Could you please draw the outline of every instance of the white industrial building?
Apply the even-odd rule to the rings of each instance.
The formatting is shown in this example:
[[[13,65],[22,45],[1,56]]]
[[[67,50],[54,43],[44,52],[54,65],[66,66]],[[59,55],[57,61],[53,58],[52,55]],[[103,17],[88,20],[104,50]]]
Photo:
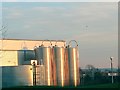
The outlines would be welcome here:
[[[72,85],[76,86],[79,85],[80,82],[79,77],[79,72],[78,68],[79,57],[77,48],[78,44],[76,47],[70,47],[70,45],[66,46],[66,42],[63,40],[32,40],[12,39],[1,39],[0,42],[0,71],[1,69],[0,76],[0,83],[2,83],[1,87],[5,87],[20,86],[32,86],[37,85],[56,86],[61,86]],[[33,64],[34,61],[34,66]]]

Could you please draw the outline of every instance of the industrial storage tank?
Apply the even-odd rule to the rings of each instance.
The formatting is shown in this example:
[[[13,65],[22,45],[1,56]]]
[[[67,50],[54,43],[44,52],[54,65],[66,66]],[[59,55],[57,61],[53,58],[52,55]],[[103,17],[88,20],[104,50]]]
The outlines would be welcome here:
[[[35,48],[35,50],[34,48],[35,52],[36,60],[37,58],[38,62],[41,62],[42,60],[43,64],[44,66],[45,64],[45,78],[46,80],[45,81],[46,85],[50,86],[53,85],[53,79],[52,75],[51,62],[52,57],[51,54],[51,50],[52,50],[51,46],[44,46],[44,45],[42,42],[41,46]]]
[[[79,59],[78,46],[77,42],[74,40],[71,40],[69,43],[68,48],[67,46],[68,51],[68,55],[69,67],[69,75],[70,85],[74,85],[75,86],[79,85],[80,81],[79,72]],[[77,44],[75,45],[77,46],[73,47],[70,45],[72,41],[73,41]]]
[[[60,86],[64,86],[65,84],[65,71],[64,67],[65,63],[65,47],[60,47],[56,45],[52,48],[54,48],[54,57],[56,68],[56,75],[57,85]]]
[[[56,71],[56,64],[54,52],[54,45],[51,50],[51,58],[52,56],[51,61],[51,66],[52,72],[53,84],[55,86],[57,86],[57,81],[56,74],[57,76]]]
[[[68,55],[68,50],[66,45],[65,50],[65,55],[64,64],[64,68],[65,74],[64,72],[65,76],[65,82],[64,80],[65,86],[69,86],[69,82],[70,84],[69,79],[69,68]]]
[[[33,67],[30,65],[21,65],[19,66],[5,66],[1,67],[2,69],[2,88],[10,87],[21,86],[32,86],[33,84],[33,73],[31,69]]]

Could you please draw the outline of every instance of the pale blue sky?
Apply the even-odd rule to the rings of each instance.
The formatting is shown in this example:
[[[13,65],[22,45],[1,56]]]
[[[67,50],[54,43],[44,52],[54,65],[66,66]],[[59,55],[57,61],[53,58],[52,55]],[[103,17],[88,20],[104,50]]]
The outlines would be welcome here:
[[[120,0],[2,0],[0,1],[9,2],[118,2]]]
[[[57,2],[59,3],[52,2],[48,3],[48,2],[43,3],[41,2],[31,2],[33,3],[28,2],[24,2],[20,3],[16,2],[18,3],[2,3],[2,8],[3,12],[2,16],[3,25],[7,23],[7,29],[8,29],[6,38],[10,38],[29,39],[46,39],[59,40],[59,39],[68,41],[73,39],[77,41],[78,41],[79,46],[80,58],[80,67],[84,68],[87,64],[91,64],[98,68],[101,67],[110,67],[110,62],[109,57],[112,56],[114,57],[114,67],[117,67],[118,55],[118,46],[117,48],[118,42],[118,3],[106,2],[101,3],[89,2],[77,2],[75,3],[71,2],[64,3],[66,2]]]

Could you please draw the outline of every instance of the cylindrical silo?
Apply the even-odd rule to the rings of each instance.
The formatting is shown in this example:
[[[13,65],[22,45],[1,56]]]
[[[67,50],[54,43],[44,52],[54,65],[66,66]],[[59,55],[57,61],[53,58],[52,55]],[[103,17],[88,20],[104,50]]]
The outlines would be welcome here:
[[[64,69],[65,73],[64,71],[65,77],[65,81],[64,82],[65,86],[69,86],[69,68],[68,55],[68,51],[66,46],[65,50],[65,54],[64,65]]]
[[[48,86],[53,85],[52,78],[51,64],[51,47],[42,47],[44,46],[41,47],[43,51],[43,59],[42,57],[45,67],[46,71],[45,69],[46,81]]]
[[[67,49],[68,49],[68,61],[69,61],[69,78],[71,78],[69,79],[70,80],[70,85],[73,85],[76,86],[79,85],[80,82],[79,82],[80,81],[80,77],[79,77],[79,55],[78,55],[78,43],[76,47],[72,47],[70,45],[68,45]],[[75,41],[76,42],[76,41]],[[70,43],[69,44],[70,44]]]
[[[56,66],[56,75],[57,85],[60,86],[64,86],[65,82],[64,84],[65,79],[65,75],[64,66],[65,62],[64,64],[65,54],[65,48],[63,47],[58,47],[56,44],[54,47],[54,58]]]
[[[49,46],[44,46],[42,43],[42,45],[36,48],[35,49],[36,60],[37,58],[38,62],[41,62],[42,59],[43,64],[45,67],[45,81],[46,85],[51,86],[49,85],[53,85],[52,71],[51,66],[51,57],[52,59],[51,52],[51,47]]]
[[[51,55],[52,59],[51,57],[51,63],[52,75],[53,81],[53,85],[56,86],[57,84],[56,71],[56,65],[54,52],[54,48],[52,48],[51,51]]]

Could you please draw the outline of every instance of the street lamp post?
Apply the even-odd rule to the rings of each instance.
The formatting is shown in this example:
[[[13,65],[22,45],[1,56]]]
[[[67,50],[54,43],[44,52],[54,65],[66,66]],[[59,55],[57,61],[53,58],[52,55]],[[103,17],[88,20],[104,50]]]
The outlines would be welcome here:
[[[111,63],[111,74],[112,84],[114,82],[113,77],[113,62],[112,64],[113,57],[110,57]]]

